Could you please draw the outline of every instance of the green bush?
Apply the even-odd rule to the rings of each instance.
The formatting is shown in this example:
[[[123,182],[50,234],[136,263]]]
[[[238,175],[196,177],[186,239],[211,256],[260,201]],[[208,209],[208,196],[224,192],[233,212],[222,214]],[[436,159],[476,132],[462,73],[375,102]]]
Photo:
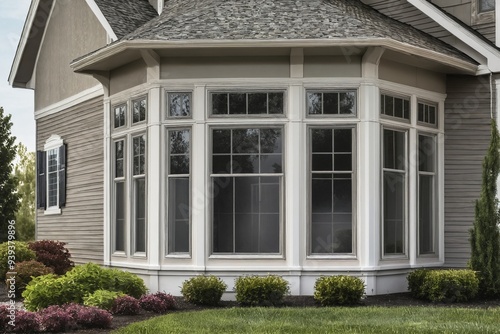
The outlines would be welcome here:
[[[408,289],[414,298],[425,299],[425,297],[422,293],[422,288],[424,280],[430,270],[426,269],[417,269],[407,275],[408,287]]]
[[[188,302],[199,305],[218,305],[225,290],[226,290],[227,286],[220,278],[213,276],[197,276],[183,282],[181,293]]]
[[[289,293],[289,283],[281,277],[272,275],[269,275],[264,277],[254,276],[246,276],[240,277],[235,280],[235,285],[236,299],[241,305],[248,306],[256,306],[260,305],[265,306],[273,305],[274,306],[282,304],[284,296]]]
[[[123,293],[137,298],[146,293],[147,289],[142,279],[133,274],[115,269],[108,269],[102,268],[96,264],[88,263],[88,264],[77,266],[63,276],[47,275],[36,278],[28,284],[23,294],[25,306],[29,310],[39,310],[51,305],[61,305],[72,302],[82,304],[84,297],[98,290],[105,290]]]
[[[351,276],[340,275],[338,276],[322,276],[316,280],[314,288],[314,299],[322,304],[322,306],[345,305],[353,305],[359,303],[364,294],[365,289],[364,282],[359,278]]]
[[[17,274],[12,277],[15,281],[16,294],[24,291],[27,285],[32,279],[32,278],[53,273],[53,269],[48,267],[41,263],[33,260],[26,261],[20,262],[15,265],[14,271]],[[6,283],[9,284],[10,278],[7,274]]]
[[[36,256],[35,252],[28,248],[28,244],[24,242],[11,242],[11,246],[6,242],[0,244],[0,281],[5,281],[6,277],[6,273],[11,270],[10,266],[12,263],[12,267],[16,263],[26,261],[35,260]],[[9,264],[9,259],[11,261]],[[11,258],[8,257],[11,256]]]
[[[464,302],[472,299],[477,295],[479,287],[479,279],[474,271],[465,269],[466,270],[430,270],[426,273],[422,283],[420,292],[417,288],[417,295],[424,299],[435,302]]]
[[[112,308],[116,299],[126,295],[120,292],[104,290],[98,290],[90,294],[83,298],[83,305],[88,306],[94,306],[106,310],[110,311]]]

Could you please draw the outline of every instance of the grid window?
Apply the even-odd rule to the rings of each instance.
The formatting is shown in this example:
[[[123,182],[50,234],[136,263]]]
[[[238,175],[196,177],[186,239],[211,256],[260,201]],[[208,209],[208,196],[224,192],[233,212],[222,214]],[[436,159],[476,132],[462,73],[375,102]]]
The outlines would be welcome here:
[[[132,121],[134,124],[137,123],[142,122],[146,120],[147,108],[146,96],[142,98],[137,100],[132,101],[132,113],[133,113],[132,117]]]
[[[356,91],[334,92],[329,92],[327,91],[323,92],[307,91],[307,109],[309,115],[356,115]]]
[[[126,104],[122,104],[124,105],[116,106],[114,109],[114,128],[118,128],[126,125],[126,118],[127,108]]]
[[[192,93],[188,92],[167,92],[168,100],[168,108],[167,117],[191,117],[191,107]]]
[[[409,99],[382,94],[381,97],[381,114],[399,119],[410,120],[410,101]]]
[[[310,254],[345,254],[353,253],[353,140],[354,129],[318,129],[311,129],[310,135],[311,149],[311,195]]]
[[[437,228],[435,216],[436,209],[435,206],[435,193],[436,171],[436,140],[435,136],[425,135],[418,135],[418,156],[419,160],[418,167],[418,225],[418,237],[419,255],[431,254],[435,254],[436,248],[436,228]]]
[[[47,152],[47,166],[48,184],[47,188],[48,194],[48,207],[58,207],[58,186],[59,180],[58,176],[59,166],[59,149],[52,149]]]
[[[168,194],[168,253],[172,254],[177,253],[189,253],[190,249],[190,140],[190,129],[183,129],[181,130],[168,130],[169,160],[169,171],[167,180]]]
[[[435,105],[424,103],[418,103],[418,122],[421,123],[428,125],[436,126],[437,124],[437,113],[436,109],[437,109]]]
[[[212,115],[245,115],[284,114],[284,92],[216,92],[211,93],[212,111]]]
[[[215,129],[212,133],[212,177],[213,215],[213,252],[231,254],[259,254],[266,253],[275,254],[280,253],[281,239],[281,232],[282,172],[283,163],[282,150],[282,128],[248,128],[246,129]]]

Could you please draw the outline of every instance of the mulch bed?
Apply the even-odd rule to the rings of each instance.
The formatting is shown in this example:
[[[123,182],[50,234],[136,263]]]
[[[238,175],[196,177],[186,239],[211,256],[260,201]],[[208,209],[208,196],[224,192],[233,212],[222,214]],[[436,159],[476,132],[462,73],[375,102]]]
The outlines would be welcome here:
[[[412,298],[408,293],[398,293],[394,294],[373,296],[369,296],[365,298],[360,306],[362,307],[367,306],[398,307],[417,306],[452,307],[459,308],[481,308],[500,307],[500,300],[475,300],[471,302],[447,304],[443,303],[432,303]],[[108,333],[113,330],[126,326],[132,323],[149,319],[159,315],[152,313],[143,311],[139,315],[133,316],[114,316],[113,319],[112,329],[108,329],[98,330],[94,329],[88,330],[80,330],[72,332],[67,332],[67,334],[83,334]],[[180,312],[201,310],[219,308],[229,308],[238,306],[237,302],[233,301],[222,301],[220,306],[216,307],[204,307],[198,306],[185,302],[182,297],[176,297],[177,309],[171,312]],[[320,307],[314,300],[312,296],[287,296],[285,299],[284,307]],[[0,285],[0,302],[6,302],[10,300],[7,297],[6,290],[4,285]]]

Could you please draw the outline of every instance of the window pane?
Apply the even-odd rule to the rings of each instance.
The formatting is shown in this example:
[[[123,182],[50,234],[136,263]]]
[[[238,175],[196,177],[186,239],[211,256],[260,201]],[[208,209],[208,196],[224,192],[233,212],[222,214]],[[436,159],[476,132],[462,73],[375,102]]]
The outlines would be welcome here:
[[[265,93],[249,93],[248,96],[248,113],[251,114],[266,114],[267,112],[267,94]]]
[[[133,123],[135,123],[143,121],[146,119],[146,99],[144,98],[139,100],[133,101]]]
[[[213,179],[212,191],[213,197],[213,253],[233,253],[233,212],[233,178],[217,177]]]
[[[404,118],[403,113],[403,100],[399,98],[395,98],[394,101],[394,116],[400,118]]]
[[[58,206],[58,172],[59,166],[58,149],[53,149],[48,151],[47,152],[47,160],[48,182],[47,186],[48,196],[48,207]]]
[[[334,170],[337,171],[351,171],[352,169],[352,155],[350,154],[341,153],[339,154],[335,154],[334,157]]]
[[[418,106],[418,121],[420,122],[424,122],[424,105],[419,103]]]
[[[339,93],[323,93],[324,103],[324,114],[338,114],[339,112]]]
[[[356,112],[356,93],[354,92],[342,92],[344,93],[340,93],[340,114],[355,114]]]
[[[352,130],[350,129],[335,129],[334,132],[334,149],[336,153],[343,152],[352,152]]]
[[[384,172],[384,195],[383,199],[384,203],[384,218],[383,222],[384,226],[384,253],[389,255],[394,254],[404,254],[404,242],[405,206],[405,173],[388,172]]]
[[[134,188],[135,192],[134,194],[135,208],[134,212],[135,230],[135,252],[146,252],[146,186],[145,179],[141,178],[134,181]]]
[[[312,157],[312,170],[315,171],[332,171],[333,169],[333,154],[313,154]]]
[[[259,155],[234,155],[232,162],[232,173],[259,173]]]
[[[312,152],[332,152],[333,147],[332,132],[334,130],[328,129],[313,129],[312,132]]]
[[[145,137],[143,134],[142,136],[136,137],[133,138],[133,150],[134,154],[133,165],[133,171],[134,175],[140,175],[145,174],[145,153],[146,149],[145,142]]]
[[[418,146],[419,152],[419,171],[434,172],[435,170],[435,151],[436,145],[434,137],[419,135],[419,148]]]
[[[436,113],[436,107],[433,106],[429,106],[429,123],[435,125],[437,124]]]
[[[232,147],[233,153],[259,153],[259,129],[233,129]]]
[[[212,168],[212,172],[215,174],[227,174],[231,173],[231,156],[229,155],[214,155],[213,158]]]
[[[245,114],[247,113],[246,104],[246,94],[244,93],[230,93],[229,96],[229,114]]]
[[[213,153],[231,153],[231,130],[214,130],[213,133]]]
[[[384,112],[382,112],[386,115],[390,116],[394,116],[394,98],[386,95],[384,98]]]
[[[322,114],[322,93],[307,93],[308,114]]]
[[[177,130],[173,131],[169,131],[170,135],[170,154],[178,154],[189,153],[190,143],[190,130]]]
[[[312,179],[311,206],[313,214],[326,213],[332,213],[333,207],[333,185],[332,174],[313,174]]]
[[[334,189],[333,194],[333,209],[335,213],[352,213],[352,180],[351,175],[347,174],[334,174],[333,189]]]
[[[420,175],[419,178],[419,254],[430,254],[434,253],[434,211],[433,207],[434,199],[434,176],[428,175]]]
[[[126,215],[125,217],[126,209],[125,182],[119,182],[115,184],[115,251],[125,251],[125,234],[126,228],[125,223]]]
[[[125,125],[126,115],[126,105],[121,105],[123,106],[118,106],[114,108],[114,127],[117,128]]]
[[[269,114],[283,114],[284,112],[284,93],[280,92],[276,92],[278,93],[268,93],[268,102]]]
[[[174,156],[170,156],[170,174],[188,174],[190,173],[189,160],[189,155],[178,155]]]
[[[169,103],[169,115],[172,117],[187,117],[191,115],[191,93],[168,93]]]
[[[57,191],[58,181],[57,172],[49,172],[48,175],[48,206],[51,207],[58,206],[58,198],[57,194],[58,190]]]
[[[168,204],[168,227],[169,253],[188,253],[190,249],[190,232],[189,228],[190,214],[190,201],[189,178],[170,178],[168,184],[169,193]]]
[[[228,94],[226,93],[215,93],[213,94],[212,95],[212,113],[215,114],[228,114]]]
[[[115,142],[115,177],[123,177],[124,175],[124,141],[123,140]]]
[[[282,153],[282,133],[281,129],[260,129],[260,135],[261,153]]]
[[[406,139],[405,132],[384,129],[384,168],[403,170],[405,170],[406,160]]]
[[[282,173],[282,155],[280,154],[265,154],[260,156],[260,172],[263,173]]]
[[[481,12],[490,11],[495,9],[495,0],[480,0],[479,3],[479,12]]]

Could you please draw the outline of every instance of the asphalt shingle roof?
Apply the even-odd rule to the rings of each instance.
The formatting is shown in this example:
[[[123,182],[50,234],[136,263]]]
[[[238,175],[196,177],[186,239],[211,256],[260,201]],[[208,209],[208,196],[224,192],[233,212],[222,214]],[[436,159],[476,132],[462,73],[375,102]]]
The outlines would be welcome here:
[[[156,17],[158,17],[158,13],[147,0],[94,0],[109,23],[116,35],[119,39],[135,30]]]
[[[453,47],[409,25],[397,21],[382,14],[358,0],[167,0],[162,14],[148,22],[133,32],[123,37],[123,40],[195,40],[199,39],[214,40],[230,40],[241,39],[245,40],[300,39],[358,39],[389,38],[394,40],[470,61],[471,59]]]

